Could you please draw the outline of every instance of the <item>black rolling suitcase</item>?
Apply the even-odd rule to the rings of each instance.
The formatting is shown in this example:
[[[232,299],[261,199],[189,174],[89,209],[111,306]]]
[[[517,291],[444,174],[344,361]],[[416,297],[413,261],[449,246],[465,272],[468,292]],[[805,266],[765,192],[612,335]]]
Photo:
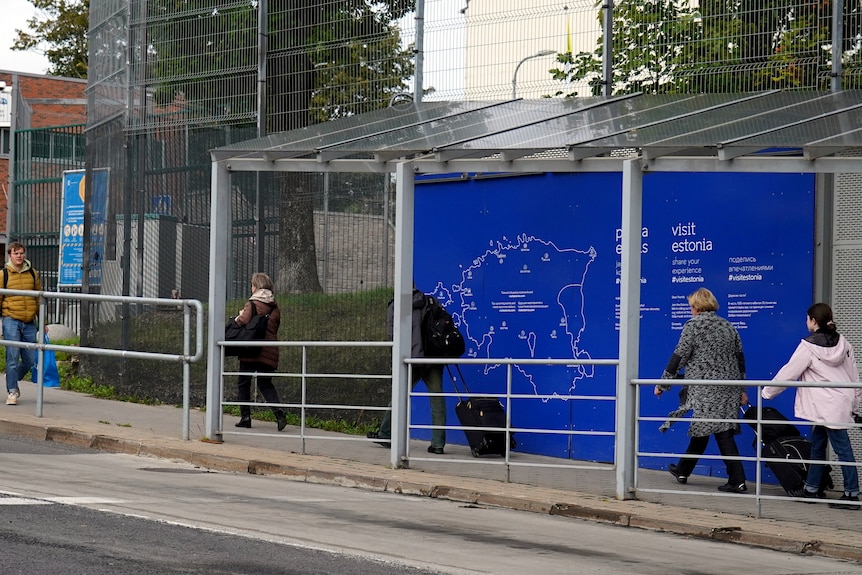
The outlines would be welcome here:
[[[810,459],[811,449],[811,444],[778,410],[770,407],[763,407],[761,429],[763,439],[761,452],[763,457],[771,459],[782,459],[782,462],[765,462],[766,466],[773,474],[788,494],[803,488],[809,465],[801,460]],[[820,491],[834,487],[831,477],[831,466],[827,465],[822,476]],[[744,419],[754,420],[750,424],[757,434],[756,408],[750,408],[744,412]],[[769,423],[764,420],[768,420],[775,423]]]
[[[804,437],[788,437],[777,439],[762,446],[762,457],[786,460],[783,462],[765,462],[766,466],[775,476],[788,494],[803,488],[807,472],[807,466],[798,461],[810,457],[810,443]]]
[[[763,405],[762,410],[761,436],[759,438],[764,445],[772,442],[780,438],[801,436],[799,430],[793,425],[789,421],[780,411],[775,408]],[[757,407],[750,407],[743,411],[743,418],[749,420],[749,424],[757,435],[758,431],[757,418]]]
[[[506,429],[506,415],[503,404],[495,397],[474,397],[464,399],[460,397],[455,409],[456,414],[462,427],[501,428]],[[506,456],[506,432],[477,429],[464,429],[473,457],[479,457],[485,455],[495,455]],[[470,394],[459,368],[458,371],[465,393]],[[450,377],[457,393],[459,392],[455,378],[449,370]],[[514,449],[516,444],[513,436],[510,432],[510,449]]]

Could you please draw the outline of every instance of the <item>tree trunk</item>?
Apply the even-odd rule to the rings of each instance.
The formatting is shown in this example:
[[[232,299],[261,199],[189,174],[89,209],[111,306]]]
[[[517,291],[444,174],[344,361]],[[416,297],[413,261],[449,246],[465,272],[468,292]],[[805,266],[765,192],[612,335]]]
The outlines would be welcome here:
[[[339,21],[337,11],[352,17],[344,22],[353,22],[358,26],[353,37],[362,37],[388,33],[386,26],[380,24],[370,15],[382,5],[387,8],[388,17],[395,21],[414,8],[415,0],[387,0],[383,2],[366,0],[344,0],[338,8],[329,0],[307,0],[303,2],[293,2],[286,0],[274,0],[270,4],[270,13],[279,15],[269,23],[270,51],[267,63],[267,80],[268,108],[267,127],[269,133],[297,130],[312,124],[312,99],[320,86],[315,86],[315,69],[309,55],[310,46],[320,43],[327,35],[320,32],[322,27]],[[277,290],[286,293],[323,292],[318,276],[313,213],[315,198],[322,194],[320,179],[309,173],[289,173],[279,179],[279,248],[278,269],[275,274],[278,279]],[[359,21],[351,19],[357,14],[363,16]]]
[[[318,277],[313,215],[314,175],[306,173],[286,174],[280,179],[279,190],[280,195],[279,230],[279,265],[276,284],[279,293],[306,293],[323,291]]]
[[[310,173],[288,173],[278,178],[279,232],[279,247],[278,268],[276,272],[277,290],[282,293],[306,293],[323,291],[318,275],[313,215],[314,197],[317,192],[315,178]],[[309,109],[314,89],[312,65],[304,51],[282,50],[271,54],[268,64],[269,76],[269,110],[268,125],[271,132],[289,131],[307,126],[310,122]],[[307,7],[291,12],[294,31],[313,30],[315,10]]]

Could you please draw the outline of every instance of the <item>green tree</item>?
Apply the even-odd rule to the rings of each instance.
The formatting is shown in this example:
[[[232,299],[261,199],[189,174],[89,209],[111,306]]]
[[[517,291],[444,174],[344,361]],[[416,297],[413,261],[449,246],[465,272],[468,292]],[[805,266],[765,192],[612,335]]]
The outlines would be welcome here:
[[[612,71],[612,93],[617,94],[640,92],[660,93],[673,90],[673,80],[681,65],[680,52],[682,46],[691,41],[697,25],[693,11],[687,7],[685,0],[648,0],[640,1],[624,0],[615,4],[613,18],[614,35],[612,41],[614,64]],[[557,60],[564,66],[551,71],[554,78],[567,83],[587,81],[591,95],[601,95],[603,91],[602,65],[603,57],[603,36],[599,36],[595,52],[567,53],[559,54]],[[583,95],[576,92],[566,93],[559,91],[556,95],[574,96]],[[599,10],[599,19],[601,23],[603,13]]]
[[[827,88],[831,53],[831,1],[815,2],[788,0],[705,0],[696,4],[683,0],[621,0],[614,6],[613,27],[613,94],[638,92],[665,93],[739,92],[743,91],[794,88]],[[602,76],[603,38],[600,37],[593,52],[558,54],[558,62],[564,65],[552,71],[554,78],[567,83],[586,81],[593,95],[603,94]],[[843,53],[853,55],[859,51],[862,19],[857,5],[845,12]],[[560,90],[556,95],[574,96],[578,93]]]
[[[56,76],[76,78],[86,78],[88,70],[88,44],[89,0],[28,0],[42,15],[31,18],[27,21],[28,31],[16,29],[17,36],[11,48],[17,51],[43,50],[50,63],[48,73]]]
[[[269,65],[276,83],[269,88],[273,97],[269,120],[275,131],[295,130],[323,120],[365,112],[386,106],[391,96],[406,89],[406,79],[413,73],[412,48],[401,48],[401,41],[393,22],[413,8],[413,0],[380,1],[346,0],[335,3],[323,0],[315,0],[285,11],[277,24],[279,32],[271,36],[274,40]],[[300,293],[319,290],[313,228],[313,181],[309,174],[292,173],[282,176],[280,189],[281,203],[279,228],[281,232],[278,284],[287,290]],[[296,3],[280,0],[279,7]]]

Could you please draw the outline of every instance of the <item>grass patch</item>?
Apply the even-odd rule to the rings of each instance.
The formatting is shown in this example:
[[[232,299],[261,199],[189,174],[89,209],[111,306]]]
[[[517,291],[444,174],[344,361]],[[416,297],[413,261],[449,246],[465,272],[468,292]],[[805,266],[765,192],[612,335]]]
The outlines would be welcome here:
[[[333,377],[307,379],[306,402],[323,405],[387,405],[391,395],[390,380],[383,378],[343,378],[338,375],[366,374],[379,376],[391,374],[391,351],[389,347],[308,347],[304,355],[301,348],[280,348],[279,373],[320,373]],[[350,294],[323,294],[277,295],[281,316],[279,338],[288,341],[387,341],[386,310],[392,295],[392,289],[385,288]],[[131,359],[80,354],[80,371],[71,370],[66,359],[58,355],[62,388],[102,398],[150,404],[182,405],[182,365],[176,362]],[[125,320],[99,323],[90,330],[87,344],[94,347],[178,354],[183,350],[182,314],[177,311],[143,306],[130,311]],[[306,426],[325,430],[362,435],[378,427],[382,412],[374,410],[321,409],[307,411]],[[193,407],[203,408],[206,404],[206,370],[208,357],[190,366],[190,400]],[[299,403],[302,395],[301,380],[297,377],[275,377],[274,382],[282,402]],[[224,396],[228,402],[236,398],[235,376],[225,377]],[[252,409],[253,418],[264,421],[275,421],[270,409]],[[226,302],[228,316],[235,315],[247,299]],[[295,426],[300,423],[298,410],[287,410],[288,423]],[[239,371],[237,358],[226,358],[225,371]],[[239,406],[225,406],[225,414],[239,415]]]

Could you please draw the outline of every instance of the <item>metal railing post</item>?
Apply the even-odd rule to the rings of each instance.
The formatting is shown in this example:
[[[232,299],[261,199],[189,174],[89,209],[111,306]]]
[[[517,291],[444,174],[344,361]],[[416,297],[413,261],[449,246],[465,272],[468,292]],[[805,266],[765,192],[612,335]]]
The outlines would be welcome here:
[[[184,326],[183,335],[183,352],[184,356],[183,363],[183,407],[182,430],[182,440],[190,440],[190,363],[188,359],[191,348],[191,311],[189,305],[185,303],[183,305],[183,322]]]
[[[44,347],[37,348],[37,365],[36,374],[38,381],[36,407],[36,413],[37,417],[43,417],[44,381],[45,366],[44,355]],[[39,298],[37,342],[41,347],[44,343],[44,339],[46,314],[46,302],[44,298]],[[18,374],[19,378],[24,374]]]
[[[304,344],[302,347],[301,384],[301,417],[300,424],[301,446],[301,454],[306,454],[306,443],[305,439],[306,431],[306,423],[307,385],[307,371],[308,365],[307,352],[307,348]]]
[[[510,451],[511,443],[511,433],[510,433],[512,418],[512,403],[511,399],[512,393],[512,364],[508,364],[507,367],[506,409],[505,408],[506,416],[505,452],[506,472],[506,483],[510,482],[511,478]]]

